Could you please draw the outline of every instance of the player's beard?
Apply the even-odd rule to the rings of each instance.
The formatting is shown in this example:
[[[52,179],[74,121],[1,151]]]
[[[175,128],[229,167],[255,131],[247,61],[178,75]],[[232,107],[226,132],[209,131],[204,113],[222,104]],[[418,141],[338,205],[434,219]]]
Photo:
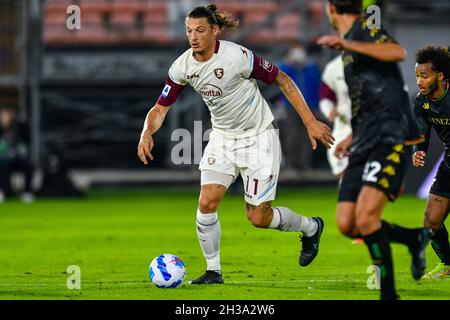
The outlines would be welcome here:
[[[201,49],[197,49],[193,48],[193,50],[194,54],[199,55],[203,55],[205,51],[203,48],[203,50]]]
[[[439,89],[439,80],[436,78],[432,85],[429,87],[429,91],[427,95],[429,96],[433,96]]]
[[[433,94],[437,91],[439,87],[438,84],[438,80],[436,76],[435,80],[430,83],[430,85],[426,85],[422,87],[421,91],[420,91],[422,95],[429,96],[433,96]]]
[[[208,53],[208,51],[210,47],[208,45],[207,47],[199,48],[195,49],[194,47],[193,50],[194,54],[201,56],[205,54],[207,51]]]

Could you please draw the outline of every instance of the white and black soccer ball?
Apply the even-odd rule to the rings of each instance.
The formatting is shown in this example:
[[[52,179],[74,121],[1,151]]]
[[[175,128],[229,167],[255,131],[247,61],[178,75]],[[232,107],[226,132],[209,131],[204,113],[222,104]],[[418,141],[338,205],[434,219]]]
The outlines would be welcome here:
[[[149,277],[152,283],[153,283],[159,288],[175,288],[180,285],[183,281],[185,277],[186,273],[186,269],[184,263],[176,256],[172,254],[162,254],[154,259],[151,263],[149,269]]]

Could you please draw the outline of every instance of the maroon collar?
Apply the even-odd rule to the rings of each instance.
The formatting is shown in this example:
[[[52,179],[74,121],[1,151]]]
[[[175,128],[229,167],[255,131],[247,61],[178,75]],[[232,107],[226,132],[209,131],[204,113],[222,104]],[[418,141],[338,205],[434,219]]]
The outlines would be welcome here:
[[[216,53],[217,54],[219,50],[220,45],[220,41],[218,40],[216,40],[215,48],[214,53]]]

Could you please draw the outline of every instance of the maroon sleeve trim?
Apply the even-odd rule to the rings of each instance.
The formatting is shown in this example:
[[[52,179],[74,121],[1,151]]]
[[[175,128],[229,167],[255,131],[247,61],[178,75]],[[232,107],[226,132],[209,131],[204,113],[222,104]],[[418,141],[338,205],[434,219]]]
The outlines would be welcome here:
[[[335,103],[337,102],[336,94],[334,92],[326,83],[322,82],[321,81],[319,97],[320,95],[320,100],[324,99],[328,99]]]
[[[176,100],[181,91],[183,90],[185,86],[180,85],[171,80],[169,76],[167,76],[164,88],[157,102],[159,104],[163,106],[171,106]]]
[[[267,60],[254,55],[254,60],[252,72],[250,76],[252,78],[260,80],[267,84],[272,84],[279,72],[279,68]]]

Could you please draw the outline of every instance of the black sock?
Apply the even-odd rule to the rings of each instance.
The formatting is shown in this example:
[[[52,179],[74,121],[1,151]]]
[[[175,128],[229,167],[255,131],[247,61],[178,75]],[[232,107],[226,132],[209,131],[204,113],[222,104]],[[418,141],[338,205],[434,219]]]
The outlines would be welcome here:
[[[380,269],[380,280],[381,296],[381,300],[389,300],[398,299],[395,289],[392,258],[390,246],[388,237],[383,228],[380,229],[369,235],[363,236],[366,246],[367,244],[374,265],[378,266]]]
[[[443,226],[430,238],[432,239],[431,244],[434,250],[443,263],[447,265],[450,265],[450,253],[449,236],[446,228],[445,225],[441,225]]]
[[[390,242],[396,242],[404,244],[410,247],[417,243],[418,237],[418,229],[405,228],[388,222],[383,220],[381,220],[382,226]]]

